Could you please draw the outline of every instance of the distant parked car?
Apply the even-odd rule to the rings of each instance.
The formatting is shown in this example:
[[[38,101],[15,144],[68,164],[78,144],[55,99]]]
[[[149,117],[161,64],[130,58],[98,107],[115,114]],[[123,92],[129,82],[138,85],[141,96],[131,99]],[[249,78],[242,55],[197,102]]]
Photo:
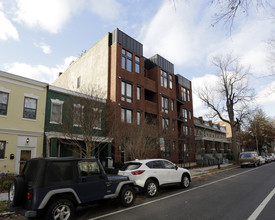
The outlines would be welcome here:
[[[148,197],[152,197],[156,195],[159,188],[168,185],[174,184],[178,184],[185,188],[189,187],[191,180],[191,176],[190,172],[186,169],[177,167],[174,163],[164,159],[148,159],[146,160],[138,160],[126,162],[122,169],[118,173],[119,175],[128,176],[130,180],[134,180],[136,183],[136,185],[143,189],[145,193]]]
[[[260,159],[260,165],[262,165],[266,163],[267,158],[265,156],[261,156],[259,157]]]
[[[275,154],[273,153],[268,153],[268,157],[269,155],[271,159],[271,161],[275,161]]]
[[[256,167],[259,165],[260,165],[260,159],[257,152],[253,151],[251,152],[244,152],[240,153],[239,160],[240,166],[243,167],[252,165]]]
[[[272,156],[271,156],[267,154],[266,156],[267,160],[268,163],[272,162],[273,159]]]

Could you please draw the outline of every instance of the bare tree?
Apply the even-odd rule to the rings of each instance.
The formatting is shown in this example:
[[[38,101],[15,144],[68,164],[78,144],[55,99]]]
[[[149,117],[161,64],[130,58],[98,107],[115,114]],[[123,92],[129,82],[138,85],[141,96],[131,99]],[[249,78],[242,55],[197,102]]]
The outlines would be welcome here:
[[[83,93],[72,92],[72,94],[66,101],[64,105],[65,117],[64,123],[62,131],[65,138],[60,138],[59,141],[64,144],[71,147],[74,152],[81,157],[88,158],[92,156],[97,157],[100,151],[99,144],[106,143],[104,142],[105,138],[104,136],[105,130],[105,123],[103,122],[106,109],[106,101],[103,99],[101,99],[100,90],[96,89],[86,89],[85,94]]]
[[[264,9],[266,13],[266,17],[268,14],[272,18],[274,18],[275,14],[275,4],[268,0],[211,0],[212,5],[213,5],[217,8],[217,12],[214,16],[214,25],[220,22],[224,22],[225,24],[229,24],[230,30],[231,30],[237,16],[241,14],[248,16],[251,9],[258,10]]]
[[[232,57],[231,54],[224,57],[215,57],[213,60],[213,64],[220,70],[219,77],[219,82],[211,88],[206,86],[198,91],[198,95],[201,100],[211,109],[211,117],[218,118],[223,121],[228,123],[231,127],[232,136],[232,140],[233,156],[236,161],[238,154],[238,149],[236,141],[236,133],[242,121],[249,113],[249,102],[253,100],[254,94],[253,90],[249,88],[248,81],[248,74],[249,70],[239,65],[238,59]]]

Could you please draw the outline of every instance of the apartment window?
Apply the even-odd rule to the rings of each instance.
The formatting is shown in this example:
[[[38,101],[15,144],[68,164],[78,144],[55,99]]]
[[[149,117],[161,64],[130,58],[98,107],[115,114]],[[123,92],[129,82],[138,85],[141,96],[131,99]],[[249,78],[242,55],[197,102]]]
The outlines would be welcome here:
[[[137,56],[135,56],[135,72],[139,74],[140,72],[140,58]]]
[[[79,104],[74,104],[73,121],[73,126],[78,127],[84,126],[83,125],[83,112],[84,106],[83,106]]]
[[[137,111],[137,125],[140,125],[141,121],[141,112],[139,111]]]
[[[174,111],[174,101],[175,100],[171,99],[171,111]]]
[[[190,98],[190,90],[187,90],[187,101],[188,101],[192,100]]]
[[[190,127],[190,131],[189,134],[192,135],[193,134],[192,127]]]
[[[165,130],[169,130],[169,119],[167,118],[162,118],[162,129]]]
[[[4,159],[5,157],[5,151],[6,145],[6,141],[0,141],[0,159]]]
[[[123,122],[130,123],[131,125],[132,121],[132,110],[124,108],[121,108],[121,121]]]
[[[63,101],[56,99],[51,99],[51,114],[50,123],[59,124],[63,123],[62,122],[62,110],[64,101]]]
[[[8,100],[9,94],[4,92],[0,92],[0,115],[7,115]]]
[[[172,120],[172,130],[175,131],[175,120]]]
[[[165,146],[163,154],[164,157],[169,157],[170,155],[170,144],[169,140],[165,140]]]
[[[183,131],[184,135],[188,135],[188,126],[184,125],[183,127]]]
[[[126,71],[132,72],[132,53],[127,51],[123,49],[122,50],[122,68],[128,70]]]
[[[185,101],[186,101],[186,88],[182,87],[181,92],[182,92],[181,96],[182,94],[182,100]]]
[[[93,108],[93,116],[94,114],[93,121],[93,128],[97,129],[101,129],[101,123],[102,113],[102,109],[97,108]]]
[[[169,99],[165,97],[162,96],[161,98],[162,100],[161,104],[162,102],[162,112],[168,113],[169,111]]]
[[[192,111],[189,111],[189,118],[191,121],[192,117]]]
[[[183,119],[186,123],[188,119],[188,111],[186,109],[182,109],[182,113]]]
[[[130,102],[131,104],[132,100],[132,84],[122,81],[121,88],[121,97],[122,101]]]
[[[168,76],[166,72],[162,70],[161,71],[161,86],[162,86],[166,88],[168,87]]]
[[[139,85],[137,88],[137,100],[140,100],[141,98],[141,87]]]
[[[77,88],[80,88],[81,81],[81,77],[80,75],[77,79]]]
[[[25,97],[24,103],[23,118],[30,119],[36,119],[37,102],[37,99],[32,98],[28,97]]]
[[[173,88],[173,76],[171,75],[169,75],[170,90],[171,89]]]

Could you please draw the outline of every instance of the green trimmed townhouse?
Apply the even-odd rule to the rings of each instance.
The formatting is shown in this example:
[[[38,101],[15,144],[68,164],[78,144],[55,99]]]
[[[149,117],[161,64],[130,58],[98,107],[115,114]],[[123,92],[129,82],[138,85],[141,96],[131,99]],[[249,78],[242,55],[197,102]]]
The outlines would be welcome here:
[[[105,117],[106,113],[106,100],[97,98],[80,93],[49,85],[47,92],[46,105],[44,146],[43,155],[46,157],[95,157],[99,158],[103,165],[107,167],[112,167],[113,164],[111,148],[112,150],[112,138],[106,137]]]

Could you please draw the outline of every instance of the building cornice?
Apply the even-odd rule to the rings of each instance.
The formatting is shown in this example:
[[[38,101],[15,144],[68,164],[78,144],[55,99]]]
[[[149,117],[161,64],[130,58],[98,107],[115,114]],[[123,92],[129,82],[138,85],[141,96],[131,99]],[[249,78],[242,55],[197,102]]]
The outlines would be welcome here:
[[[36,136],[34,137],[42,136],[44,132],[42,131],[31,131],[18,129],[6,128],[0,128],[0,133],[4,134],[19,135]]]

